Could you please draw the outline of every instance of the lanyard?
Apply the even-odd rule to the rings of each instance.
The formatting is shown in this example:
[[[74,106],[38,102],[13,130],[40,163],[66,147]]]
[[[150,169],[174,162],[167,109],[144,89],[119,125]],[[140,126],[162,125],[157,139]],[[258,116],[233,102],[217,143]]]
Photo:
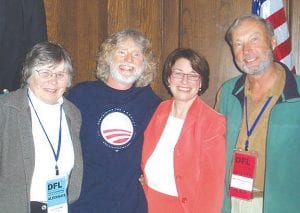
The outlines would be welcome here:
[[[245,151],[248,151],[249,143],[249,138],[252,134],[260,119],[263,114],[264,113],[272,98],[272,96],[268,97],[268,98],[259,112],[252,125],[250,129],[249,130],[248,117],[248,111],[247,96],[245,96],[245,105],[246,121],[247,135],[247,139],[245,143]]]
[[[28,92],[27,94],[28,98],[32,107],[39,122],[46,137],[51,148],[56,162],[55,167],[56,175],[59,175],[59,169],[57,163],[57,162],[59,158],[60,151],[61,145],[61,133],[62,113],[62,103],[60,106],[60,117],[59,132],[58,145],[57,149],[57,153],[56,154],[53,146],[50,140],[42,123],[32,102],[30,97],[29,96]]]

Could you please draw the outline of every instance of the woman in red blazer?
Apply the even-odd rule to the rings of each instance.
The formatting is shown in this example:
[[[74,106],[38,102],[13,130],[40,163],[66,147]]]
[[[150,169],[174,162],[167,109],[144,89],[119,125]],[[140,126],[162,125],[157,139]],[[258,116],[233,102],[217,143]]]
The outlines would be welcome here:
[[[205,58],[194,51],[190,49],[184,49],[180,48],[173,51],[168,57],[165,62],[163,72],[163,81],[166,87],[173,96],[170,100],[165,101],[160,104],[152,118],[144,134],[145,138],[143,149],[142,161],[143,177],[143,184],[148,203],[148,207],[149,213],[219,213],[222,207],[225,167],[225,118],[219,114],[201,100],[200,95],[203,94],[208,87],[209,73],[209,66]]]

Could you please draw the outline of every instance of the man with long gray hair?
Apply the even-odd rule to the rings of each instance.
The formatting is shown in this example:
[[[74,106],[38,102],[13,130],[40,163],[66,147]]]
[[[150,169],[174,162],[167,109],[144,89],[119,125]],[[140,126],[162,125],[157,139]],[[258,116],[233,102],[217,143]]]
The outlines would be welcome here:
[[[124,30],[113,34],[104,41],[99,52],[96,75],[97,81],[80,83],[71,90],[68,97],[81,111],[83,120],[81,132],[81,139],[84,162],[84,176],[81,196],[77,202],[71,206],[71,212],[79,213],[84,212],[94,213],[98,212],[113,213],[143,213],[148,211],[142,187],[138,180],[141,174],[140,166],[141,152],[143,141],[143,133],[150,119],[160,100],[154,93],[148,84],[153,80],[156,69],[156,65],[149,41],[142,33],[134,30]]]

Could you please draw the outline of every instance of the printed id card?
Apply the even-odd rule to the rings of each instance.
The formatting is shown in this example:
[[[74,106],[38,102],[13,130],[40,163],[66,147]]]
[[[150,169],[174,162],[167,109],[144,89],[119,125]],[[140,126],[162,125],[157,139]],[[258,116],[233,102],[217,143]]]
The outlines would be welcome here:
[[[247,200],[252,199],[253,195],[252,190],[253,192],[253,188],[255,173],[257,157],[255,154],[253,154],[246,152],[239,151],[235,151],[234,153],[231,178],[230,186],[229,190],[230,196],[238,198]]]
[[[47,195],[48,199],[47,203],[48,207],[48,213],[68,213],[68,200],[67,195],[68,177],[66,176],[56,176],[55,178],[48,181],[47,182]]]

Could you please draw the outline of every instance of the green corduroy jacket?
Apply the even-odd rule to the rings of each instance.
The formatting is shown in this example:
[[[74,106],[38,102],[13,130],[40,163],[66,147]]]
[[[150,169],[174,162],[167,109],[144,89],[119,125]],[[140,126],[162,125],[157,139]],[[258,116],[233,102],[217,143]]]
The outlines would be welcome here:
[[[286,81],[284,89],[280,98],[272,109],[270,113],[267,136],[266,151],[266,160],[265,181],[263,205],[263,212],[266,213],[296,213],[300,212],[300,130],[300,77],[292,75],[288,68],[283,65],[285,67]],[[244,89],[245,75],[241,75],[225,82],[220,90],[218,101],[216,105],[219,111],[226,117],[227,123],[227,146],[226,151],[227,155],[225,188],[225,192],[222,213],[230,213],[231,209],[230,195],[229,197],[230,170],[233,153],[237,140],[242,120],[242,116],[244,96]]]

